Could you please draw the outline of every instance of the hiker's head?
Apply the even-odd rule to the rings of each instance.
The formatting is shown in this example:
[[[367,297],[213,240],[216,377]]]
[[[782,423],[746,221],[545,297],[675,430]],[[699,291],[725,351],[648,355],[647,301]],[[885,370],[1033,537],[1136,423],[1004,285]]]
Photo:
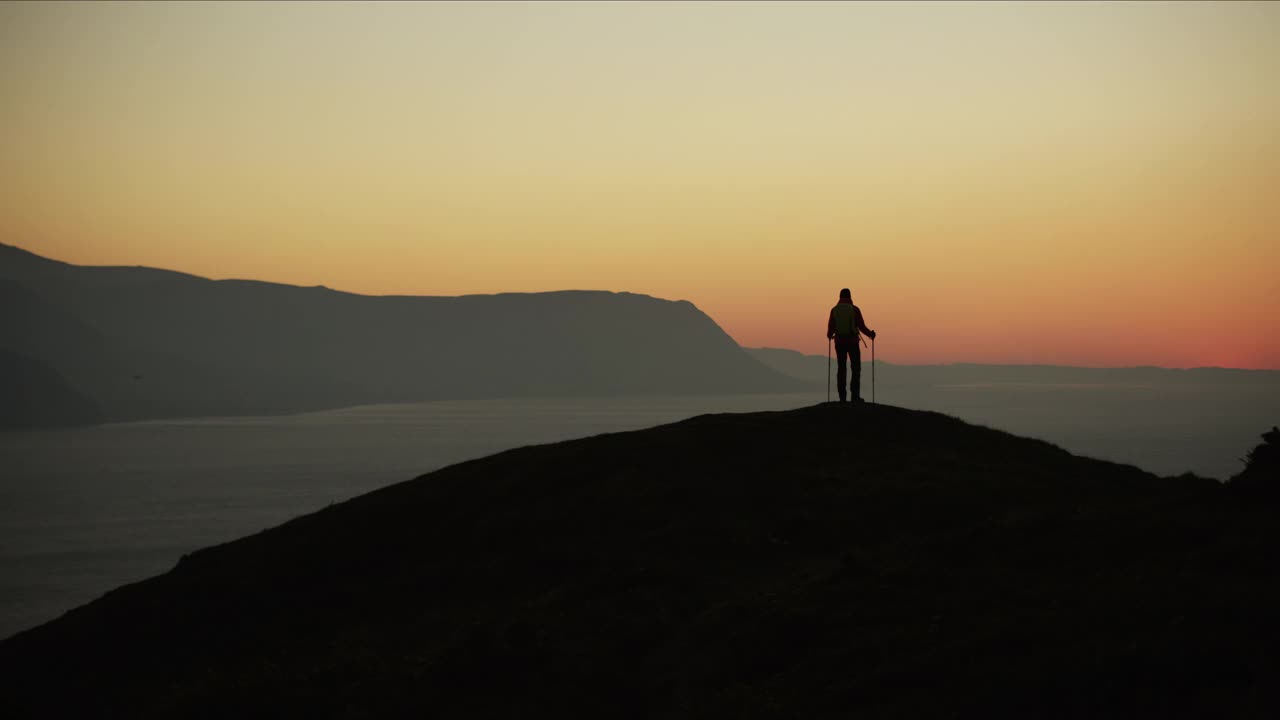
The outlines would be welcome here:
[[[841,289],[839,295],[840,299],[844,299],[851,300],[851,294],[850,289],[846,288]]]

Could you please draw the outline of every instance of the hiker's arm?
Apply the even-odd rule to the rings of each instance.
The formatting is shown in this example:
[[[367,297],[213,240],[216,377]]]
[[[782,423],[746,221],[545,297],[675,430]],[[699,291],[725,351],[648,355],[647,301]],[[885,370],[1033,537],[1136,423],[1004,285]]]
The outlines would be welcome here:
[[[827,338],[830,339],[835,336],[835,324],[834,309],[829,313],[827,332]]]
[[[876,336],[876,332],[866,327],[863,316],[860,309],[856,309],[856,323],[861,332],[874,340]]]

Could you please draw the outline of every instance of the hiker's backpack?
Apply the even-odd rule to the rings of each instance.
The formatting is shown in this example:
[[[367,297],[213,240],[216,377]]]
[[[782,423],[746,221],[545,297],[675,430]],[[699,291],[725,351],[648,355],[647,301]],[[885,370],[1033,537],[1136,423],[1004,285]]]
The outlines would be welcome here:
[[[835,332],[838,337],[857,337],[858,332],[856,321],[857,312],[854,305],[845,303],[840,303],[835,306],[832,311]]]

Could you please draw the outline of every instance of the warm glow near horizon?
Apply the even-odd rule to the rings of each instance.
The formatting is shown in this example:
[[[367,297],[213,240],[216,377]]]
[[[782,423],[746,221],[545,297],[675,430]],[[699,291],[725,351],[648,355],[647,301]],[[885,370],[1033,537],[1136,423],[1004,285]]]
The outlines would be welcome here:
[[[377,294],[440,295],[569,289],[630,291],[695,302],[740,343],[825,353],[825,315],[841,287],[850,287],[879,338],[877,357],[897,363],[975,362],[1280,368],[1280,4],[1176,3],[287,3],[7,3],[0,5],[0,240],[68,263],[158,266],[211,277],[251,278]]]

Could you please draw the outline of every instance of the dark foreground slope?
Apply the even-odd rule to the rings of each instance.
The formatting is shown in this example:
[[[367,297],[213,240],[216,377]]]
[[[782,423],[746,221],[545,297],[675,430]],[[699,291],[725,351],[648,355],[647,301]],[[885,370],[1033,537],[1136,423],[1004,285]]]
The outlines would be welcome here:
[[[7,717],[55,716],[198,717],[897,717],[1017,715],[1021,717],[1273,716],[1280,706],[1276,688],[1280,537],[1273,506],[1242,500],[1216,482],[1157,477],[939,415],[892,408],[825,405],[789,412],[707,416],[653,429],[519,449],[449,468],[363,496],[242,540],[192,554],[164,576],[126,587],[0,645],[0,713]]]
[[[370,403],[527,396],[785,392],[802,385],[749,357],[713,320],[687,301],[670,301],[629,293],[578,291],[448,297],[356,295],[327,289],[238,280],[219,281],[153,268],[76,266],[44,258],[0,243],[0,349],[37,360],[94,403],[108,420],[204,415],[283,413]]]

